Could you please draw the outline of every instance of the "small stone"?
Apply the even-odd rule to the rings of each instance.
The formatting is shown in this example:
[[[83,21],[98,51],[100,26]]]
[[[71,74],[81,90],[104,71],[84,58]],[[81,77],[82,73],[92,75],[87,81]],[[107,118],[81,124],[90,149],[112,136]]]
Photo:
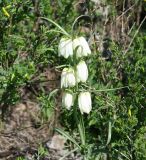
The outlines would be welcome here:
[[[59,135],[54,135],[51,140],[46,143],[48,144],[46,144],[48,148],[58,150],[62,150],[64,147],[64,143],[65,145],[66,140],[63,136]]]

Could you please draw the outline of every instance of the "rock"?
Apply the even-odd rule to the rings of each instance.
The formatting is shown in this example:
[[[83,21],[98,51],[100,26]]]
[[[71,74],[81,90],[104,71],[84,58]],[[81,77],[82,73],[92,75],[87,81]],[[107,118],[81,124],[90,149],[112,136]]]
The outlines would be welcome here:
[[[46,144],[48,148],[58,150],[63,150],[65,142],[66,142],[66,140],[63,136],[59,135],[54,135],[51,139],[51,140],[46,143],[48,144]]]

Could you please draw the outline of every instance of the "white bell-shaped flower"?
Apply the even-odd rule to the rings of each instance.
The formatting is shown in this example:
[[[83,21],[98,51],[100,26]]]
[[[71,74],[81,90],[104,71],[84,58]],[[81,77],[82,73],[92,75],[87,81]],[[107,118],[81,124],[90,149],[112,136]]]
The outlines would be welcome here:
[[[76,67],[76,76],[77,82],[86,82],[86,81],[88,77],[88,69],[86,64],[85,61],[80,61]]]
[[[80,37],[73,40],[73,49],[75,50],[76,54],[76,56],[77,58],[90,55],[91,53],[91,51],[87,42],[85,38],[84,37]]]
[[[73,95],[72,94],[68,92],[64,92],[63,94],[62,101],[63,106],[66,107],[69,111],[71,108],[72,105],[73,107]]]
[[[63,56],[64,58],[68,58],[68,57],[73,55],[73,47],[72,40],[70,39],[62,38],[60,41],[58,48],[58,50],[59,56]]]
[[[71,68],[64,68],[61,75],[61,88],[66,87],[64,88],[71,87],[75,86],[76,82],[75,74],[73,69]]]
[[[79,108],[81,112],[81,114],[85,113],[89,114],[92,108],[91,95],[89,92],[81,92],[78,97],[78,102]]]

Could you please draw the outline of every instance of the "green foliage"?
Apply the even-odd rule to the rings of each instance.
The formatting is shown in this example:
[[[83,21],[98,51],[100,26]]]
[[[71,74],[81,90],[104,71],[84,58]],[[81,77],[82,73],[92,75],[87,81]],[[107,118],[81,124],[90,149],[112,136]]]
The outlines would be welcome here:
[[[43,119],[43,120],[47,120],[46,121],[51,119],[53,115],[55,108],[54,109],[55,104],[55,100],[54,96],[55,96],[58,90],[58,89],[54,90],[48,95],[44,95],[46,94],[42,93],[43,94],[38,97],[38,99],[41,107],[41,111]]]
[[[39,159],[44,157],[49,154],[48,153],[48,152],[41,144],[40,147],[38,149],[38,153],[36,155],[37,159]]]
[[[146,35],[142,29],[136,37],[132,45],[126,54],[122,46],[115,42],[110,42],[110,49],[112,53],[112,57],[109,62],[104,59],[99,51],[95,50],[95,44],[91,45],[93,53],[87,60],[90,76],[87,83],[83,87],[92,92],[92,104],[93,108],[90,115],[83,115],[84,126],[85,130],[85,135],[86,142],[82,147],[80,138],[74,122],[72,110],[69,112],[64,109],[61,110],[60,122],[64,128],[64,132],[58,129],[57,131],[67,137],[74,144],[78,147],[81,152],[84,150],[83,154],[87,154],[88,159],[102,160],[107,158],[114,160],[128,159],[146,160],[146,127],[146,112],[145,108],[146,100],[146,52]],[[5,0],[0,2],[0,8],[4,7],[4,10],[0,9],[0,104],[4,113],[7,111],[7,106],[13,105],[22,100],[21,93],[21,89],[27,87],[31,87],[36,77],[40,77],[37,87],[41,86],[41,74],[46,68],[64,65],[64,62],[69,63],[61,57],[58,58],[58,45],[63,29],[72,36],[72,25],[74,21],[79,15],[75,8],[76,1],[57,0],[59,1],[44,0],[40,1],[39,12],[32,1],[23,1],[17,0],[13,1]],[[38,89],[35,98],[41,106],[43,120],[50,120],[56,104],[55,97],[59,90],[50,91],[49,93],[42,89]],[[94,3],[90,2],[88,8],[90,20],[80,19],[74,28],[75,35],[81,35],[86,33],[80,33],[79,27],[92,22],[96,19],[100,18],[101,15],[97,12],[92,11]],[[106,2],[111,5],[112,10],[110,14],[110,18],[114,17],[118,12],[109,0]],[[38,151],[38,156],[45,156],[48,152],[41,146]],[[97,26],[97,30],[101,32],[103,28]],[[61,31],[55,24],[61,25],[62,29]],[[146,2],[143,2],[143,8],[146,9]],[[132,37],[135,32],[136,27],[131,34]],[[141,1],[134,0],[138,5]],[[50,18],[54,23],[49,22]],[[36,94],[32,91],[33,96]],[[20,160],[24,158],[16,158]],[[44,17],[41,19],[38,17]]]
[[[17,157],[16,160],[25,160],[25,158],[19,157]]]
[[[136,136],[136,138],[134,144],[135,148],[136,156],[138,160],[145,159],[146,159],[146,151],[145,153],[146,148],[146,144],[144,143],[146,140],[146,127],[142,127],[137,131]]]
[[[37,160],[35,159],[40,160],[44,158],[50,154],[48,152],[41,144],[38,149],[36,154],[34,154],[31,158],[31,160]],[[24,156],[25,157],[20,156],[15,159],[17,160],[27,160],[28,158]]]

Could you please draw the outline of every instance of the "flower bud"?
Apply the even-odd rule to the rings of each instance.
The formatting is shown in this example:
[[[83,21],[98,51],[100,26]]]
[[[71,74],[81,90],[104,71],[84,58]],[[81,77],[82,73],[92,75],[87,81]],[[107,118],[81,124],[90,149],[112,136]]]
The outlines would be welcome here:
[[[69,111],[72,105],[73,107],[73,95],[72,94],[68,92],[64,92],[63,94],[62,101],[63,106],[67,108]]]
[[[91,53],[91,51],[87,42],[85,38],[84,37],[80,37],[73,40],[73,48],[76,52],[76,56],[77,58],[90,55]]]
[[[92,106],[91,102],[92,104],[91,99],[91,94],[88,92],[81,92],[78,97],[78,102],[79,108],[81,112],[81,114],[85,113],[89,114],[92,108],[91,104]]]
[[[86,64],[85,61],[80,61],[76,67],[76,74],[77,82],[86,82],[86,81],[88,77],[88,69]]]
[[[61,88],[66,87],[64,88],[70,87],[74,87],[76,83],[75,74],[73,69],[71,68],[64,68],[61,75]]]
[[[73,55],[73,46],[72,41],[73,40],[69,39],[62,38],[60,41],[58,48],[58,50],[59,56],[63,56],[64,58],[68,58],[68,57]]]

